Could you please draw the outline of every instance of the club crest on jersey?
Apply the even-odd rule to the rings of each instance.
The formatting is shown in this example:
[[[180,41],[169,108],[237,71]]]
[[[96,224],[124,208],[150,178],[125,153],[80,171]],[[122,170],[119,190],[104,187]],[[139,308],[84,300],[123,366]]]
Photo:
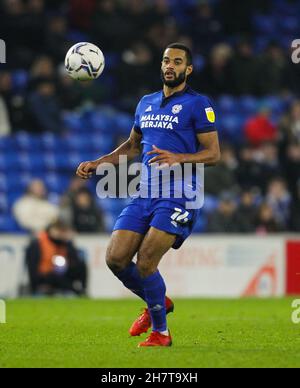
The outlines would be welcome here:
[[[209,108],[205,108],[206,115],[209,122],[214,123],[215,121],[215,114],[212,108],[210,106]]]
[[[175,105],[172,107],[172,113],[174,114],[178,114],[182,109],[182,105],[177,105],[179,104]]]

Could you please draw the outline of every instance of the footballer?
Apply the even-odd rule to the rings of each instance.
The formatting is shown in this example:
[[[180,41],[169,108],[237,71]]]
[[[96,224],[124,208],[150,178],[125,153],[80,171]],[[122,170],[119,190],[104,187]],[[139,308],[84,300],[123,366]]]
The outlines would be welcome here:
[[[163,54],[161,72],[163,87],[161,91],[145,96],[140,100],[136,110],[134,124],[128,140],[111,153],[96,160],[81,163],[77,170],[77,175],[84,179],[91,177],[101,163],[119,164],[119,155],[126,155],[130,161],[142,153],[142,162],[146,169],[150,169],[153,164],[160,166],[184,165],[185,163],[211,165],[216,164],[220,158],[220,151],[214,111],[211,102],[207,97],[196,92],[187,85],[187,79],[193,70],[192,54],[189,48],[179,43],[173,43],[167,47]],[[133,323],[129,331],[132,336],[138,336],[151,328],[151,332],[147,339],[139,344],[140,347],[155,346],[171,346],[172,340],[167,323],[166,315],[174,310],[174,305],[171,299],[166,296],[166,285],[158,269],[161,259],[170,248],[178,249],[193,230],[199,210],[187,208],[187,196],[164,198],[161,190],[158,198],[134,198],[118,217],[107,249],[106,258],[107,265],[116,277],[131,291],[143,300],[147,306],[142,313]],[[141,174],[140,189],[150,189],[151,174]],[[179,185],[185,184],[171,179],[173,194]],[[137,262],[132,261],[137,253]]]

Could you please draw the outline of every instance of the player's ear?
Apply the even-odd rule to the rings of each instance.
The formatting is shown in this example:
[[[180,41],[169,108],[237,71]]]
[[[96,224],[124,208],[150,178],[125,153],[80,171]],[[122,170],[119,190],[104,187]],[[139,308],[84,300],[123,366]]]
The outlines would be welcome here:
[[[189,65],[188,67],[187,65],[186,75],[189,76],[193,71],[193,65]]]

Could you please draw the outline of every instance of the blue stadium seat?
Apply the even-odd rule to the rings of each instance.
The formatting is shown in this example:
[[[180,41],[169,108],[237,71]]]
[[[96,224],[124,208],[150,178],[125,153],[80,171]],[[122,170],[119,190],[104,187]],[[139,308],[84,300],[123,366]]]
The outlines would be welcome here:
[[[64,177],[59,174],[55,174],[53,173],[51,174],[47,174],[44,176],[44,180],[49,192],[52,192],[61,194],[65,192],[68,186],[69,182]]]
[[[204,213],[208,214],[216,210],[218,206],[219,202],[217,197],[209,194],[205,194],[205,197],[203,211]]]
[[[284,113],[285,109],[285,102],[282,98],[275,96],[269,96],[262,98],[260,101],[261,106],[264,106],[268,108],[274,113],[280,114]]]
[[[256,31],[262,34],[266,34],[269,35],[273,33],[276,29],[276,22],[273,16],[268,15],[256,14],[253,18],[253,24]]]
[[[0,154],[0,171],[8,171],[6,170],[12,171],[19,170],[23,167],[24,167],[21,162],[19,156],[12,153],[2,153],[4,154]]]
[[[40,136],[35,136],[23,131],[22,132],[18,132],[13,138],[14,144],[17,148],[18,149],[31,152],[40,150],[42,145]]]
[[[299,17],[298,17],[295,15],[291,16],[279,17],[278,22],[280,30],[284,33],[292,33],[290,34],[297,33],[299,30]]]
[[[112,151],[115,148],[116,144],[114,137],[102,133],[97,135],[95,134],[89,137],[91,150],[99,154],[108,153]]]
[[[56,137],[52,143],[52,144],[51,148],[47,148],[53,152],[58,153],[68,152],[71,148],[69,142],[69,137],[65,136],[67,137]]]
[[[120,57],[119,53],[109,53],[109,52],[105,54],[105,63],[106,69],[112,70],[113,69],[117,66],[119,65],[120,61]]]
[[[91,154],[81,153],[71,153],[73,154],[69,154],[67,158],[68,167],[69,169],[74,171],[74,174],[78,166],[81,162],[91,160]]]
[[[200,212],[195,224],[193,231],[193,233],[201,233],[205,232],[205,231],[207,224],[207,219],[204,214],[203,212]]]
[[[254,50],[256,53],[260,53],[263,52],[270,42],[271,41],[271,37],[268,35],[257,35],[255,39],[254,37]]]
[[[223,139],[232,143],[235,145],[239,145],[244,140],[244,136],[243,131],[244,120],[243,116],[239,115],[240,116],[234,115],[224,115],[220,120],[220,126],[221,130],[220,134]]]
[[[101,199],[97,197],[96,199],[98,204],[102,209],[110,214],[117,216],[121,213],[121,212],[127,205],[130,201],[130,199],[110,198]]]
[[[229,113],[233,114],[233,113],[237,111],[237,103],[235,98],[231,96],[227,95],[223,95],[217,100],[218,109],[220,112],[220,114]]]
[[[44,132],[40,137],[42,145],[42,148],[46,150],[51,150],[55,151],[55,148],[57,144],[58,139],[56,135],[50,132]]]
[[[18,199],[19,200],[24,194],[24,192],[21,192],[17,191],[13,192],[9,191],[6,197],[9,209],[11,209]]]
[[[0,214],[2,214],[8,212],[9,208],[9,206],[6,194],[2,192],[0,192]]]
[[[289,34],[280,34],[278,37],[278,41],[281,46],[282,47],[287,50],[289,50],[291,46],[291,35]]]
[[[106,232],[111,233],[115,224],[116,220],[117,217],[112,215],[113,214],[105,213],[104,214],[104,223]]]
[[[77,134],[73,134],[69,136],[67,140],[69,149],[73,151],[80,151],[90,146],[91,144],[90,136],[83,135]]]
[[[46,151],[48,151],[56,153],[66,153],[73,149],[72,148],[69,140],[71,136],[67,136],[63,137],[56,137],[52,140],[50,141],[44,142],[43,147]]]
[[[0,173],[0,192],[4,192],[4,191],[8,190],[8,183],[6,173]]]
[[[48,164],[49,162],[48,166],[53,165],[53,170],[61,171],[64,170],[69,170],[70,168],[69,154],[59,153],[61,154],[56,154],[51,157],[49,155]]]
[[[256,98],[251,96],[241,96],[239,99],[239,110],[246,115],[252,115],[256,113],[258,107],[258,103]]]
[[[105,113],[102,111],[95,111],[91,116],[90,125],[91,123],[91,128],[95,130],[101,130],[101,132],[111,134],[114,129],[115,122],[112,112],[111,114]]]
[[[12,137],[7,136],[5,137],[0,137],[0,151],[3,152],[12,152],[14,149],[15,145]]]
[[[292,16],[296,15],[300,13],[300,5],[299,1],[291,2],[289,2],[285,0],[272,0],[272,5],[273,13],[277,15],[280,18],[284,18],[287,16]]]
[[[133,118],[131,115],[119,113],[115,117],[115,121],[116,125],[115,129],[120,135],[129,136],[131,129],[133,125]]]
[[[29,77],[28,72],[24,70],[17,70],[12,72],[12,87],[14,91],[21,91],[27,88]]]
[[[64,124],[69,130],[73,132],[75,131],[79,132],[85,130],[87,130],[86,129],[82,122],[80,114],[72,112],[65,112],[63,116],[63,120]]]
[[[33,178],[32,174],[27,173],[23,173],[19,171],[17,171],[13,174],[9,174],[9,172],[6,176],[7,183],[9,187],[9,192],[13,192],[24,193],[28,185]]]
[[[78,42],[89,42],[90,40],[90,38],[88,34],[78,30],[69,30],[67,36],[67,40],[73,42],[74,44]]]
[[[7,215],[0,215],[0,232],[13,233],[17,233],[24,232],[22,228],[18,225],[14,218],[9,214],[5,214]]]

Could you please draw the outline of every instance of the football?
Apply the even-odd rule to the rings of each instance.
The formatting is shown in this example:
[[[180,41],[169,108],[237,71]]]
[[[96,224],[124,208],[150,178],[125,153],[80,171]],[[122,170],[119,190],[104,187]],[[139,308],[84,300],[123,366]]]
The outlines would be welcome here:
[[[104,70],[105,64],[105,59],[103,54],[101,50],[95,45],[91,43],[85,42],[80,42],[71,47],[68,51],[65,58],[65,67],[68,74],[74,79],[82,81],[92,80],[98,78]]]

